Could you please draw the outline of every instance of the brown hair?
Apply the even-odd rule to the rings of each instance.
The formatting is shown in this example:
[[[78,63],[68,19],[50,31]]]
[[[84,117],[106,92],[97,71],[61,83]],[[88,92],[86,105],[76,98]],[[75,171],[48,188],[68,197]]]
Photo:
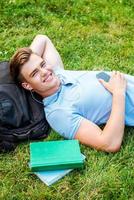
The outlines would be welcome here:
[[[30,57],[33,52],[32,51],[29,47],[23,47],[25,48],[21,48],[17,50],[17,51],[12,57],[10,61],[10,73],[12,77],[15,82],[15,83],[19,84],[23,81],[25,80],[21,73],[21,69],[24,64],[28,61]]]

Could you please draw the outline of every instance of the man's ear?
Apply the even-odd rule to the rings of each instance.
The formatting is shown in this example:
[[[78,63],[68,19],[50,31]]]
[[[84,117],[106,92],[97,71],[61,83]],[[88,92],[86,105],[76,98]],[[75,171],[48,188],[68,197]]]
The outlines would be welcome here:
[[[21,85],[22,87],[28,90],[32,90],[33,89],[30,85],[30,84],[26,82],[22,82]]]

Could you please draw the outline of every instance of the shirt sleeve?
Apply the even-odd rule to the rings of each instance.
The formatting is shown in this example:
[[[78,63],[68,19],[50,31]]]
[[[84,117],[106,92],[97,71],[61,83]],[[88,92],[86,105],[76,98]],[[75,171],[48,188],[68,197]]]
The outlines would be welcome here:
[[[77,132],[81,122],[83,118],[83,117],[78,114],[74,113],[72,112],[74,111],[68,110],[57,109],[53,111],[46,116],[48,122],[52,128],[62,136],[69,139],[73,139],[75,136],[76,132]]]

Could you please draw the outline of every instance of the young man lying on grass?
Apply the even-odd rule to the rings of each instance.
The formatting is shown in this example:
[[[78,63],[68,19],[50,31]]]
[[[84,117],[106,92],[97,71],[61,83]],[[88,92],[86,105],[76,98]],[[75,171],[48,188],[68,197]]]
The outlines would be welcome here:
[[[134,76],[123,74],[117,71],[115,72],[106,72],[111,76],[109,81],[107,82],[101,79],[97,79],[96,75],[100,71],[74,71],[64,70],[62,61],[59,54],[49,38],[44,35],[37,35],[29,47],[25,47],[18,50],[11,59],[10,64],[10,68],[11,74],[15,82],[31,92],[35,92],[42,96],[43,100],[46,117],[51,127],[62,136],[69,139],[78,139],[81,143],[99,150],[110,152],[117,152],[120,148],[124,133],[124,125],[134,126]],[[103,131],[99,127],[100,124],[105,124]]]

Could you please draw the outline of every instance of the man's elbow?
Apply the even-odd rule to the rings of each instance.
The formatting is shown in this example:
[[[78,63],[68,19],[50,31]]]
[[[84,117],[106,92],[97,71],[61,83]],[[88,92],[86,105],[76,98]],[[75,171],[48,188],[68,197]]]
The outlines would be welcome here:
[[[114,143],[112,144],[106,144],[103,149],[104,151],[108,152],[115,153],[119,151],[121,147],[121,143]]]
[[[39,35],[36,35],[34,39],[40,41],[40,42],[44,42],[48,40],[49,40],[48,36],[41,34],[37,34]]]
[[[114,145],[116,146],[112,145],[114,146],[110,146],[106,148],[106,152],[108,152],[115,153],[119,151],[121,147],[121,145]]]

